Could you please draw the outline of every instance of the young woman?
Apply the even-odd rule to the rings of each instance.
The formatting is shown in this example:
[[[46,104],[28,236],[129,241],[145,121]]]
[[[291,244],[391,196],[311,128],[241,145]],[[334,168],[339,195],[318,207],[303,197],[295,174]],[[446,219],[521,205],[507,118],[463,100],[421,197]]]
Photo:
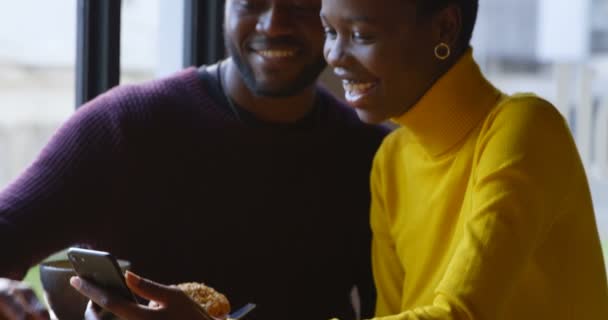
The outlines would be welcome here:
[[[372,196],[373,264],[378,296],[376,311],[380,319],[608,319],[608,293],[604,265],[590,196],[584,170],[565,121],[551,104],[531,94],[509,96],[501,92],[485,79],[474,60],[469,43],[476,17],[478,0],[323,0],[321,15],[326,34],[325,57],[344,85],[345,97],[364,121],[375,123],[390,119],[402,126],[386,139],[376,156],[372,176]]]

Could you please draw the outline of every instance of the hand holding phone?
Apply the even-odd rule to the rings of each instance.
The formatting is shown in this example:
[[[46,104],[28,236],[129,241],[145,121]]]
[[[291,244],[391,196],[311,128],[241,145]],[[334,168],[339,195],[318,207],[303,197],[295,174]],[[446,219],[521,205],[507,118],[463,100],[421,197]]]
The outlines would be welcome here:
[[[77,282],[71,282],[72,286],[105,309],[119,316],[123,319],[145,319],[149,318],[170,320],[175,319],[189,319],[216,320],[207,313],[204,308],[191,299],[178,288],[162,285],[133,274],[128,275],[129,283],[135,292],[141,297],[159,302],[162,307],[158,308],[152,308],[142,305],[138,305],[135,297],[127,285],[116,259],[106,252],[75,248],[71,248],[68,252],[68,256],[79,276],[96,287],[102,288],[102,290]],[[111,302],[106,299],[108,292],[120,296],[135,303]]]
[[[85,249],[77,248],[70,248],[68,251],[68,257],[74,268],[78,276],[91,282],[130,301],[138,303],[136,298],[126,284],[121,268],[117,260],[108,252]],[[125,270],[129,266],[124,266]]]

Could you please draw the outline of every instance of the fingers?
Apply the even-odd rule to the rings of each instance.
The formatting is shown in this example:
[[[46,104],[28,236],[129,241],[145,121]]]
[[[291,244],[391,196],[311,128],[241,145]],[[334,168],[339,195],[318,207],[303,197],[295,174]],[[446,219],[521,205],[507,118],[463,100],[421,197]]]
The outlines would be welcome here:
[[[89,301],[85,310],[84,320],[99,320],[103,318],[100,316],[101,310],[97,310],[102,308],[99,307],[90,300]]]
[[[159,303],[163,307],[171,305],[173,309],[177,308],[183,311],[190,310],[192,314],[196,314],[196,319],[211,320],[215,320],[199,305],[188,297],[184,292],[177,288],[163,285],[141,277],[127,270],[126,277],[126,283],[134,293],[142,297]],[[154,310],[158,310],[160,309],[152,308]]]
[[[117,319],[116,316],[109,311],[104,309],[97,304],[90,300],[88,301],[87,307],[85,311],[84,320],[108,320],[113,319],[111,320]]]
[[[163,285],[147,279],[141,277],[127,270],[126,275],[126,282],[129,287],[135,294],[140,296],[146,299],[158,302],[162,305],[166,304],[169,301],[176,297],[176,295],[182,293],[178,289]]]
[[[28,313],[32,315],[33,319],[49,319],[48,313],[45,306],[37,297],[34,291],[28,288],[28,289],[20,293],[20,297],[23,299],[22,302],[28,309]]]
[[[0,320],[24,319],[33,320],[49,320],[49,315],[45,309],[41,309],[33,308],[27,305],[23,304],[24,299],[14,299],[17,298],[13,295],[0,294]]]
[[[49,319],[49,315],[45,308],[35,295],[29,286],[21,282],[8,279],[0,279],[0,319],[21,319],[44,320]]]
[[[29,320],[49,320],[50,318],[50,317],[47,311],[45,310],[41,311],[32,311],[28,316],[26,319]]]
[[[23,307],[10,295],[9,295],[4,292],[0,293],[0,320],[16,319],[20,319],[25,317],[25,311]]]
[[[118,316],[119,318],[133,320],[149,318],[148,310],[117,295],[112,294],[79,277],[73,277],[69,280],[71,285],[82,294],[86,296],[103,308],[108,310]]]

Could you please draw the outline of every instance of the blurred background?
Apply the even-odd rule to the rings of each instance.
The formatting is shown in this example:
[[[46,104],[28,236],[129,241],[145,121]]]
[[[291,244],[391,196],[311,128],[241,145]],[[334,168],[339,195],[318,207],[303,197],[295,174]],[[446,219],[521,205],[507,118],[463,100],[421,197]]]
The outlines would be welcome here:
[[[509,93],[524,91],[537,93],[555,104],[567,120],[575,137],[590,180],[599,227],[604,245],[604,252],[608,254],[608,0],[480,0],[480,11],[473,43],[475,55],[487,76],[500,88]],[[76,0],[55,0],[51,1],[29,0],[0,0],[0,189],[4,187],[28,165],[57,128],[73,112],[75,105]],[[182,0],[122,0],[121,83],[139,82],[165,75],[180,69],[184,4]],[[331,76],[326,74],[323,79],[333,88]]]

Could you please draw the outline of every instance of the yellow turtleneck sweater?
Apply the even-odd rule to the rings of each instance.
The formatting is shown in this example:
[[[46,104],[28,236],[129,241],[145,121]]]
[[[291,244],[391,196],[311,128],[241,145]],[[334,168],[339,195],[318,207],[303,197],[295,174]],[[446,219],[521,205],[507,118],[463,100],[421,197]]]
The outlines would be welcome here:
[[[377,315],[381,320],[429,319],[538,320],[581,319],[608,319],[608,289],[603,260],[587,181],[575,144],[564,120],[551,104],[532,95],[506,96],[493,87],[482,75],[469,50],[452,69],[439,80],[413,108],[394,121],[403,126],[388,136],[376,156],[372,173],[372,199],[371,222],[373,233],[373,267],[378,292]]]

